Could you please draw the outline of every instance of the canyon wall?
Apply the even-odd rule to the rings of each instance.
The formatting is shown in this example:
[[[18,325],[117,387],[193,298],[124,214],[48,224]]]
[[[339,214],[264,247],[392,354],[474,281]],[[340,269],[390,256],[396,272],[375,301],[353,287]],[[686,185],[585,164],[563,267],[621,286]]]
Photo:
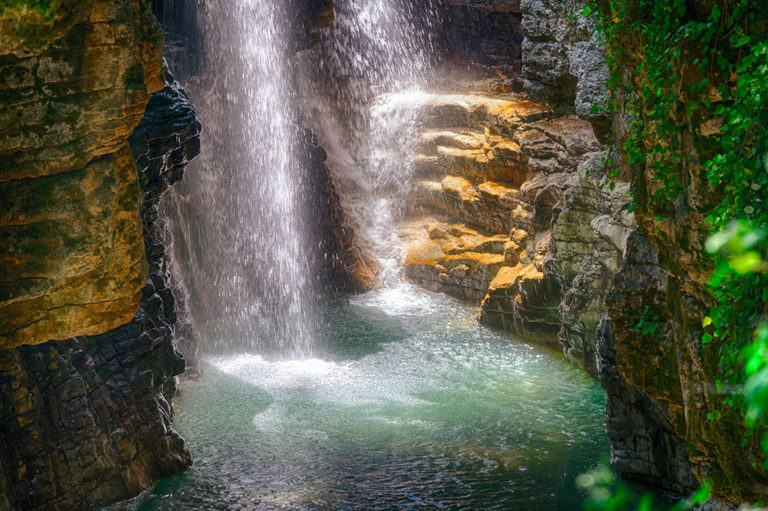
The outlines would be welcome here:
[[[672,214],[661,215],[650,205],[653,192],[661,186],[651,167],[632,168],[621,152],[633,118],[621,107],[610,117],[604,108],[607,98],[608,69],[595,35],[596,18],[580,14],[585,2],[521,1],[522,22],[506,26],[510,37],[522,30],[522,68],[525,96],[516,96],[492,81],[471,92],[440,97],[427,107],[422,140],[415,212],[428,214],[423,234],[412,242],[406,272],[410,279],[425,287],[481,304],[480,321],[525,339],[561,348],[601,382],[607,391],[606,424],[612,447],[612,464],[621,475],[678,496],[691,494],[706,477],[715,481],[717,499],[734,502],[758,497],[762,483],[752,464],[760,464],[759,449],[737,445],[744,434],[740,415],[723,407],[722,397],[712,393],[718,360],[717,351],[701,343],[702,320],[713,300],[706,286],[712,267],[702,247],[708,234],[703,215],[718,198],[700,179],[701,169],[694,164],[686,167],[684,181],[691,184]],[[627,91],[636,86],[633,74],[643,60],[642,49],[627,35],[624,80]],[[682,129],[680,145],[690,149],[686,161],[700,161],[690,142],[701,134]],[[610,130],[615,136],[614,146],[603,145]],[[477,9],[476,2],[460,2],[465,10]],[[640,90],[627,93],[626,101],[640,97]],[[726,409],[718,422],[706,418]],[[630,208],[632,186],[637,218]],[[608,158],[619,163],[605,170]],[[651,330],[637,326],[653,322]]]
[[[519,71],[521,66],[521,52],[523,37],[521,24],[522,20],[522,13],[519,0],[439,0],[443,22],[443,39],[453,57],[465,61],[473,62],[488,66],[505,67],[512,71]]]
[[[680,129],[676,141],[645,139],[647,151],[657,144],[676,143],[685,153],[675,172],[686,186],[671,206],[659,207],[653,196],[666,185],[656,172],[653,158],[638,166],[628,163],[623,147],[637,117],[646,125],[652,120],[652,104],[643,99],[640,70],[645,59],[642,37],[628,29],[615,44],[622,49],[618,63],[623,89],[610,116],[589,106],[605,104],[608,69],[594,35],[596,16],[579,15],[584,3],[523,0],[523,71],[528,97],[549,101],[557,110],[574,112],[591,122],[600,141],[610,131],[615,139],[610,149],[612,192],[597,203],[604,209],[594,216],[594,201],[586,189],[572,195],[556,222],[573,238],[563,246],[574,248],[589,235],[588,224],[603,237],[593,237],[592,251],[569,286],[563,286],[564,298],[559,307],[560,341],[567,353],[572,350],[596,357],[597,367],[591,369],[606,390],[606,425],[612,448],[612,465],[623,476],[680,497],[692,493],[705,479],[714,482],[714,498],[725,503],[760,500],[765,494],[765,479],[756,468],[762,463],[756,438],[746,439],[741,413],[724,404],[725,397],[714,386],[720,370],[720,348],[702,343],[703,320],[715,300],[708,285],[713,266],[703,246],[710,232],[704,219],[720,197],[702,178],[701,155],[710,150],[717,134],[712,112],[695,119],[686,118],[682,106],[670,109],[670,117]],[[695,78],[682,70],[676,91]],[[630,181],[634,214],[627,212]],[[713,84],[706,96],[716,98]],[[710,83],[717,83],[718,77],[710,76]]]
[[[7,7],[2,15],[2,30],[9,43],[0,46],[0,88],[5,106],[0,114],[0,169],[0,196],[4,202],[0,222],[2,285],[0,296],[0,348],[101,333],[133,319],[147,275],[138,204],[140,192],[128,138],[141,120],[150,94],[163,88],[162,31],[144,2],[93,1],[60,10],[69,14],[52,20],[53,29],[33,10],[24,17]],[[38,35],[11,37],[10,30],[23,34],[48,34],[49,41]]]
[[[138,169],[138,180],[142,191],[141,226],[150,275],[142,288],[139,308],[130,322],[106,333],[0,351],[0,418],[0,509],[88,509],[134,496],[151,487],[158,478],[183,470],[192,462],[182,440],[173,429],[171,400],[176,389],[174,376],[184,372],[184,360],[175,348],[176,305],[166,277],[164,241],[165,233],[157,218],[158,202],[166,188],[181,179],[186,163],[197,154],[199,126],[189,103],[173,85],[151,96],[146,116],[129,141]]]
[[[621,84],[615,90],[617,107],[612,120],[617,149],[615,157],[618,175],[632,176],[637,229],[630,238],[624,263],[607,298],[608,313],[600,325],[597,344],[601,381],[607,392],[606,413],[614,465],[623,476],[680,494],[688,493],[706,479],[713,483],[713,496],[720,501],[733,504],[745,501],[764,501],[768,489],[758,435],[747,436],[741,410],[726,403],[731,391],[719,389],[715,381],[726,378],[723,356],[727,341],[718,338],[709,343],[701,339],[707,330],[703,323],[716,300],[709,281],[715,266],[704,247],[711,231],[706,216],[720,203],[723,191],[708,184],[702,161],[719,152],[721,118],[716,113],[717,106],[727,106],[716,88],[727,78],[711,71],[701,72],[693,62],[700,53],[699,41],[691,40],[683,50],[680,70],[668,88],[677,94],[667,109],[668,122],[676,128],[662,138],[651,128],[643,138],[643,160],[630,162],[622,149],[638,118],[646,128],[655,126],[654,101],[643,94],[644,75],[641,64],[647,60],[644,35],[631,28],[621,32],[612,44],[622,48],[616,62]],[[679,148],[680,160],[666,160],[652,149],[659,146]],[[663,165],[672,165],[672,180],[683,185],[676,192],[658,169]],[[708,16],[712,6],[688,7],[688,16]],[[711,107],[689,110],[688,100],[697,101],[710,97]],[[690,94],[690,85],[704,79],[706,84],[701,92]],[[621,22],[630,27],[638,13],[629,11]],[[765,27],[766,12],[757,10],[754,19]],[[658,199],[660,190],[675,195],[667,202]],[[603,17],[611,15],[607,5],[601,5]]]
[[[601,142],[608,119],[598,108],[607,100],[607,65],[593,35],[595,23],[584,16],[568,16],[581,10],[584,4],[525,0],[521,2],[451,2],[445,29],[454,41],[454,54],[461,48],[455,25],[465,19],[478,23],[474,28],[462,27],[461,35],[484,27],[497,32],[493,39],[511,42],[504,47],[522,67],[526,90],[521,94],[506,74],[503,59],[479,58],[473,62],[503,73],[452,94],[438,96],[425,107],[417,171],[415,213],[428,214],[426,234],[413,242],[405,271],[412,282],[481,304],[480,322],[560,349],[596,376],[595,331],[606,310],[604,299],[623,260],[628,236],[636,225],[629,209],[629,183],[610,183],[604,167],[609,148]],[[490,26],[478,12],[502,16],[507,22]],[[464,51],[464,58],[477,58]]]
[[[165,85],[162,62],[163,34],[146,1],[121,0],[64,3],[53,15],[7,8],[0,15],[2,44],[0,89],[5,107],[0,114],[0,196],[3,202],[0,228],[3,294],[0,309],[0,509],[89,509],[133,496],[151,487],[158,478],[180,471],[191,463],[189,454],[171,424],[175,377],[184,370],[184,361],[175,348],[176,304],[165,276],[164,230],[157,217],[158,202],[166,188],[181,178],[186,163],[197,154],[199,126],[191,106],[175,86]]]

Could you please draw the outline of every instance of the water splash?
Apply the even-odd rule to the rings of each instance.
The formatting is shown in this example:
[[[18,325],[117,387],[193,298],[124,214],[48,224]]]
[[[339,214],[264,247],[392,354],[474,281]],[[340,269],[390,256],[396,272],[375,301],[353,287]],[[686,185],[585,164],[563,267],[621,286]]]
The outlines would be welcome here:
[[[206,342],[215,351],[271,352],[290,357],[307,357],[312,352],[316,294],[312,284],[312,267],[303,194],[304,178],[298,155],[303,134],[297,119],[297,99],[291,66],[291,36],[289,2],[285,0],[211,0],[201,5],[205,61],[200,76],[186,85],[194,97],[206,128],[202,137],[202,156],[188,169],[186,178],[167,200],[166,215],[172,219],[176,261],[183,261],[181,271],[191,296],[190,307],[210,337]]]
[[[440,18],[432,1],[413,2],[405,0],[341,0],[335,3],[336,20],[318,47],[306,56],[303,64],[310,84],[304,110],[310,112],[308,121],[321,136],[321,142],[329,152],[329,167],[341,192],[345,208],[355,221],[360,239],[379,262],[380,280],[385,287],[400,285],[405,251],[396,234],[395,227],[402,216],[413,166],[419,119],[418,102],[404,103],[402,97],[422,98],[424,87],[433,73],[437,53],[436,26]]]

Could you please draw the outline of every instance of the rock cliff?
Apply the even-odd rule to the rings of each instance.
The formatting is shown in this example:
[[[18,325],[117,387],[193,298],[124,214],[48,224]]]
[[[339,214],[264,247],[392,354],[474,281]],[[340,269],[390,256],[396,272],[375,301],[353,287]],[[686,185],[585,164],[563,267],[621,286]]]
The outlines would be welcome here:
[[[523,42],[522,47],[523,74],[525,81],[525,89],[532,98],[549,103],[586,119],[600,120],[598,136],[607,128],[605,115],[592,110],[593,105],[603,105],[607,99],[608,68],[605,62],[605,54],[595,37],[596,18],[580,14],[588,2],[581,0],[521,0]]]
[[[759,469],[763,458],[756,436],[745,436],[743,414],[725,403],[730,391],[718,388],[716,381],[726,379],[723,358],[725,341],[705,342],[703,321],[716,301],[709,282],[714,266],[704,247],[709,234],[708,214],[720,203],[723,191],[708,184],[702,161],[719,152],[720,120],[715,113],[718,105],[725,105],[716,87],[726,78],[710,71],[701,73],[692,61],[701,49],[697,40],[684,43],[681,62],[673,83],[665,85],[676,97],[664,111],[673,129],[662,138],[654,129],[647,130],[642,141],[643,158],[631,162],[622,149],[637,120],[647,127],[657,122],[654,100],[643,94],[644,79],[641,63],[647,62],[644,35],[630,28],[619,33],[611,44],[623,48],[615,62],[620,81],[612,122],[617,148],[615,159],[619,176],[631,176],[638,228],[629,238],[626,256],[607,300],[608,313],[602,321],[598,334],[600,379],[607,392],[606,414],[613,464],[623,476],[684,495],[707,479],[713,483],[714,498],[727,503],[764,500],[766,491],[765,473]],[[658,145],[679,148],[681,159],[664,161],[653,149]],[[663,164],[670,165],[673,180],[684,185],[674,191],[658,169]],[[686,101],[711,97],[711,105],[692,114]],[[690,96],[689,84],[705,79],[705,90]],[[632,28],[639,13],[630,10],[621,22]],[[766,12],[755,11],[753,21],[762,23],[759,33],[764,33]],[[673,195],[668,203],[657,199],[660,190]],[[712,5],[692,7],[686,14],[703,9],[708,13]],[[604,17],[609,15],[608,5],[601,5]]]
[[[493,57],[500,48],[521,61],[526,90],[520,92],[506,73],[448,94],[437,94],[422,107],[422,137],[418,159],[414,214],[430,214],[419,236],[412,223],[407,235],[411,243],[406,272],[411,281],[482,305],[480,319],[485,324],[515,333],[523,338],[558,347],[596,376],[595,340],[597,327],[606,310],[605,297],[624,258],[629,235],[636,226],[629,208],[629,183],[610,184],[604,165],[609,149],[601,141],[607,124],[605,114],[594,114],[607,98],[607,65],[594,37],[595,22],[584,16],[568,16],[581,11],[584,2],[523,1],[519,3],[451,1],[446,25],[455,53],[487,69],[504,70],[503,60]],[[487,25],[495,35],[473,38],[507,42],[460,53],[462,36]],[[517,20],[490,26],[483,17],[503,15]]]
[[[0,161],[4,170],[0,179],[3,212],[0,234],[3,239],[3,292],[0,315],[0,509],[89,509],[133,496],[152,486],[157,479],[183,469],[191,462],[182,440],[171,426],[175,376],[184,370],[184,360],[173,345],[178,311],[165,275],[164,231],[156,212],[164,189],[180,179],[187,162],[197,154],[199,126],[189,102],[170,84],[163,89],[162,32],[145,1],[114,0],[66,3],[52,17],[33,11],[0,11],[0,31],[11,43],[2,45],[0,89],[6,109],[0,112]]]
[[[46,25],[32,14],[20,18],[8,7],[2,14],[3,36],[15,42],[0,46],[0,93],[4,99],[0,118],[0,195],[2,202],[0,221],[0,349],[100,333],[130,321],[136,312],[147,273],[139,214],[139,186],[128,138],[141,120],[150,94],[163,88],[162,32],[145,1],[102,1],[78,3],[62,21],[56,20],[48,41],[32,35],[14,38],[8,34],[11,26],[23,34],[48,33]]]
[[[507,67],[511,71],[519,71],[521,66],[521,46],[523,39],[521,24],[522,14],[519,0],[439,0],[442,10],[444,38],[451,55],[456,58],[489,66]]]
[[[602,300],[623,256],[633,219],[628,210],[627,184],[612,188],[606,182],[603,161],[607,149],[596,140],[590,123],[575,116],[557,114],[549,106],[528,101],[523,94],[497,92],[493,82],[481,81],[469,90],[435,95],[421,107],[422,130],[412,211],[414,216],[407,233],[411,244],[405,274],[419,285],[482,305],[480,322],[556,347],[559,340],[567,354],[595,373],[594,332],[605,310]]]
[[[184,361],[173,344],[177,308],[166,278],[164,232],[157,218],[157,205],[164,190],[182,177],[185,164],[197,154],[199,125],[187,100],[171,85],[151,97],[146,116],[131,138],[132,154],[139,166],[139,181],[143,194],[141,213],[144,245],[150,273],[142,289],[139,311],[129,323],[99,335],[0,351],[0,509],[88,509],[127,498],[151,487],[158,478],[177,472],[192,463],[182,440],[173,429],[171,399],[176,391],[174,376],[184,371]]]

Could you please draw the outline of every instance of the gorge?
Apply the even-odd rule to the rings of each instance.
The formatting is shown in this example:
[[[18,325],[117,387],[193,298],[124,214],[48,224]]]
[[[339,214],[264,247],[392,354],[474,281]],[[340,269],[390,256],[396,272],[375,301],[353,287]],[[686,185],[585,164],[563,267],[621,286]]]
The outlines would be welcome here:
[[[660,510],[708,486],[706,509],[734,509],[766,499],[761,422],[751,423],[754,355],[732,355],[760,331],[767,295],[762,292],[762,197],[740,207],[752,268],[712,282],[730,264],[707,253],[723,205],[739,187],[762,193],[763,162],[725,187],[711,177],[729,129],[728,109],[744,113],[741,84],[765,63],[766,6],[753,0],[692,2],[542,0],[0,0],[0,283],[0,509],[576,509],[625,490],[624,483],[596,487],[594,470],[605,462],[638,492],[654,492]],[[733,31],[715,43],[713,62],[736,62],[725,76],[705,65],[706,39],[682,35],[716,28]],[[731,292],[742,312],[738,335],[719,308]],[[759,129],[748,128],[737,154],[764,149]],[[756,122],[765,121],[758,86],[748,84]],[[674,66],[658,72],[658,48],[668,48]],[[611,509],[645,508],[633,499]],[[758,48],[751,62],[741,47]]]

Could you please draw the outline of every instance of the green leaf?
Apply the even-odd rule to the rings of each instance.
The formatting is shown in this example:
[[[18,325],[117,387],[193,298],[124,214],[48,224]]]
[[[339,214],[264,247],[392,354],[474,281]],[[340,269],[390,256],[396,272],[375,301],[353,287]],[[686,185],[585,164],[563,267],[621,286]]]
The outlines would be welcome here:
[[[652,494],[646,492],[641,498],[637,505],[636,510],[639,511],[652,511],[653,507],[654,499]]]
[[[743,254],[736,256],[730,260],[729,265],[737,272],[741,274],[745,274],[756,271],[762,266],[762,259],[759,253],[755,251],[750,251]]]
[[[713,321],[711,317],[708,316],[703,319],[702,326],[705,328],[713,323]]]
[[[749,43],[751,39],[749,35],[743,35],[745,36],[741,36],[733,46],[734,48],[738,48],[745,45]]]

